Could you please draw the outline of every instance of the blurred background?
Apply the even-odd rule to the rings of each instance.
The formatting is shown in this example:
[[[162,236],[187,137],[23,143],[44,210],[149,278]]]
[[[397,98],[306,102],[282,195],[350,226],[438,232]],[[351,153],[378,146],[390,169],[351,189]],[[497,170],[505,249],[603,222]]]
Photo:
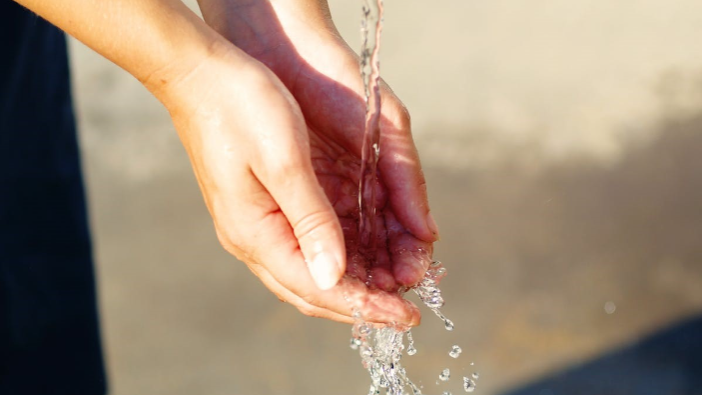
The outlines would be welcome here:
[[[693,1],[621,0],[447,1],[387,0],[381,56],[382,75],[409,107],[428,182],[431,204],[443,234],[435,255],[450,271],[442,286],[447,304],[444,310],[457,326],[451,333],[426,309],[423,325],[414,331],[418,354],[405,360],[411,375],[429,394],[460,393],[460,376],[479,371],[477,394],[560,394],[701,394],[701,2]],[[133,78],[75,41],[71,43],[73,74],[95,244],[104,340],[112,394],[366,394],[369,381],[357,354],[349,349],[350,327],[304,316],[269,293],[245,267],[220,248],[188,163],[165,110]],[[360,1],[336,0],[330,2],[337,25],[354,48],[359,48]],[[452,368],[453,378],[448,384],[434,384],[444,367]],[[453,343],[465,350],[457,361],[446,355]]]

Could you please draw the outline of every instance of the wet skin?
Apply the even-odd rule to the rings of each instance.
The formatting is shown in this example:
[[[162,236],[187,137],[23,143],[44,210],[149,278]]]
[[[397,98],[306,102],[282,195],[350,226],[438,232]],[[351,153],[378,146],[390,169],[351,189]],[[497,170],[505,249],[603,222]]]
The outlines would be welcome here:
[[[357,57],[339,36],[324,10],[319,14],[303,11],[289,4],[250,3],[241,7],[230,1],[225,5],[212,2],[200,2],[205,20],[233,43],[272,70],[290,92],[299,106],[306,124],[305,131],[313,170],[337,216],[346,249],[346,276],[333,289],[321,291],[311,284],[308,289],[292,288],[292,283],[305,282],[306,271],[284,273],[272,268],[273,262],[263,265],[234,252],[283,300],[290,302],[307,314],[349,322],[351,313],[345,294],[363,302],[362,312],[368,320],[380,322],[398,321],[413,324],[420,322],[417,309],[397,296],[398,287],[412,285],[421,279],[430,262],[433,242],[437,239],[436,225],[428,217],[429,210],[424,181],[416,149],[412,140],[408,115],[403,105],[384,83],[382,91],[381,152],[376,196],[377,250],[375,257],[359,254],[358,225],[358,188],[365,107],[362,96],[363,88],[359,73]],[[294,237],[287,241],[288,256],[299,255],[300,250]],[[274,198],[261,207],[264,212],[275,213],[281,208]],[[365,279],[371,275],[371,290],[355,278]],[[235,245],[240,243],[232,238],[225,238],[225,244]],[[305,235],[307,231],[295,229],[292,236]]]

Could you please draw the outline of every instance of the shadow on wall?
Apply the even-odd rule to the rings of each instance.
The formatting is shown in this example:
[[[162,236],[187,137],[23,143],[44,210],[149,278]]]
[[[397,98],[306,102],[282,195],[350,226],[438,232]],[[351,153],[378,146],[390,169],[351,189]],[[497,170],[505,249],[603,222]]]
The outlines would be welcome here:
[[[582,365],[570,368],[522,388],[505,393],[505,395],[624,395],[701,395],[701,316],[693,317],[643,339],[622,349],[614,351]]]

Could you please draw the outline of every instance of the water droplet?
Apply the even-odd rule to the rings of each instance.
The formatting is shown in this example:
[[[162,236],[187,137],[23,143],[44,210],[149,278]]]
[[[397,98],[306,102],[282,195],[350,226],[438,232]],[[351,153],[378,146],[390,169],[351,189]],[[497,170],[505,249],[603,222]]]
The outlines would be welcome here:
[[[358,330],[361,335],[367,335],[371,332],[371,328],[368,325],[364,324],[360,326]]]
[[[414,340],[412,336],[412,334],[410,330],[409,329],[406,333],[408,341],[407,355],[411,356],[417,354],[417,350],[414,345]]]
[[[448,319],[446,319],[445,322],[445,329],[448,331],[453,331],[454,327],[454,325],[452,321]]]
[[[476,388],[476,383],[471,379],[467,377],[463,377],[463,387],[466,392],[474,392]]]
[[[474,372],[472,375],[472,378],[477,380],[478,378],[479,380],[479,374],[478,372]]]
[[[451,350],[449,351],[449,355],[453,358],[458,358],[462,351],[462,349],[457,345],[453,345]]]
[[[447,368],[445,368],[441,373],[438,378],[442,381],[448,381],[450,378],[450,370]]]
[[[445,302],[441,296],[436,295],[431,297],[424,303],[430,308],[439,308],[443,307]]]
[[[605,303],[604,308],[605,312],[608,314],[613,314],[616,310],[617,307],[614,302],[610,301],[609,301]]]
[[[449,391],[444,391],[442,395],[451,395],[453,394]]]
[[[361,344],[361,340],[357,338],[352,338],[350,341],[350,348],[353,350],[357,350]]]

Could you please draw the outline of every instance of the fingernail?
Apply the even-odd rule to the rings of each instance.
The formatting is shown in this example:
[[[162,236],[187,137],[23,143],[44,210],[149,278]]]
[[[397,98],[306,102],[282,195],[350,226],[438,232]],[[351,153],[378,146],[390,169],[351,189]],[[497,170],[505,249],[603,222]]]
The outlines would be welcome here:
[[[313,260],[308,262],[308,268],[315,283],[320,290],[327,290],[335,286],[339,280],[339,274],[338,264],[332,254],[322,251],[317,254]]]
[[[432,212],[428,212],[427,217],[427,225],[430,230],[437,240],[440,240],[439,231],[438,227],[431,213]]]

